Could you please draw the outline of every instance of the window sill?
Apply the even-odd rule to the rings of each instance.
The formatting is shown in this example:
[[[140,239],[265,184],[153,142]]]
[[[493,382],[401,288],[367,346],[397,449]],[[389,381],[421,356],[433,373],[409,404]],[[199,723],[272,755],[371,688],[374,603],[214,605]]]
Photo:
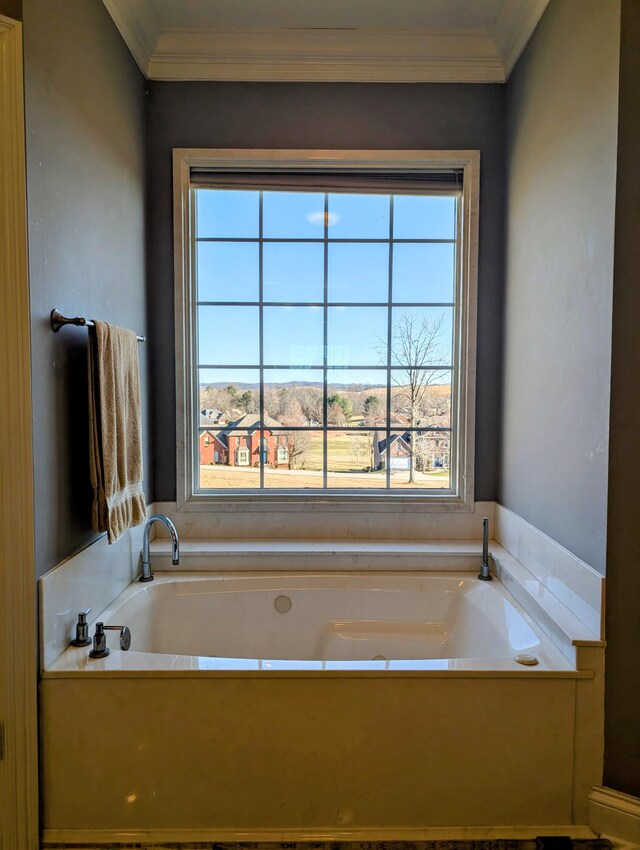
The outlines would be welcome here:
[[[305,493],[283,492],[267,494],[260,490],[260,494],[197,494],[175,505],[178,512],[230,512],[241,511],[253,513],[296,512],[332,513],[338,511],[348,513],[450,513],[454,512],[471,513],[475,508],[473,500],[454,495],[432,495],[405,493],[390,495],[386,493],[325,493],[314,495]]]

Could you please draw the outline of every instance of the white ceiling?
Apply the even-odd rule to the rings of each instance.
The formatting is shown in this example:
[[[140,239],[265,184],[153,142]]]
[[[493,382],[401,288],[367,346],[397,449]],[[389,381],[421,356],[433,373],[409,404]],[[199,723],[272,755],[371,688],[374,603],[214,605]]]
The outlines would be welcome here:
[[[505,82],[539,20],[549,0],[103,0],[142,71],[151,79],[166,80],[341,81],[368,82]]]

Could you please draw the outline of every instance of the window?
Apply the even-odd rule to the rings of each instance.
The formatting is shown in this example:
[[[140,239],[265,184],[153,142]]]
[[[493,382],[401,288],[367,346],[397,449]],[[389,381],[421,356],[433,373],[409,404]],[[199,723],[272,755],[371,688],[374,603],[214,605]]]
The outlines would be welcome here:
[[[469,366],[473,359],[473,339],[472,189],[478,180],[473,157],[460,155],[438,163],[436,155],[424,155],[422,167],[392,160],[372,168],[373,154],[363,154],[359,169],[321,168],[306,155],[269,164],[232,152],[196,156],[177,151],[183,211],[178,223],[181,302],[178,383],[185,402],[185,450],[181,488],[185,502],[194,497],[345,496],[417,497],[468,502],[472,494],[472,460],[469,439],[473,410]],[[225,411],[219,440],[229,448],[253,441],[255,464],[250,463],[250,449],[236,448],[234,472],[206,462],[199,455],[197,411]]]
[[[248,449],[244,448],[238,448],[236,452],[236,466],[248,466],[250,462],[250,453]]]

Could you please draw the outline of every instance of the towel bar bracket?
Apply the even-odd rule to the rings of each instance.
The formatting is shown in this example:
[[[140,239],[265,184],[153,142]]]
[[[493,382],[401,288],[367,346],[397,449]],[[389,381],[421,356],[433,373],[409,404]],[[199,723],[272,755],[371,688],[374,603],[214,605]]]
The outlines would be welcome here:
[[[74,325],[80,327],[94,327],[94,322],[85,318],[80,316],[72,317],[67,317],[63,315],[55,308],[51,311],[50,318],[50,323],[53,331],[57,333],[64,325]],[[137,335],[137,340],[140,342],[144,342],[146,338],[143,336]]]

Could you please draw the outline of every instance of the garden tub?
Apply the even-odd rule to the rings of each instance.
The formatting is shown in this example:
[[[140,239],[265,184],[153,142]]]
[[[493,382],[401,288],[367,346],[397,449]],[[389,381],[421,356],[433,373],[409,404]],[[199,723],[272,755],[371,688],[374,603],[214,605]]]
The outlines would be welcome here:
[[[427,839],[454,837],[530,837],[542,834],[589,835],[578,806],[591,775],[588,743],[577,723],[586,723],[601,691],[592,671],[576,669],[498,581],[482,582],[471,572],[404,573],[157,573],[152,584],[132,583],[96,620],[132,629],[131,650],[120,651],[116,632],[108,632],[109,657],[91,660],[88,648],[69,648],[43,672],[41,691],[44,842],[116,844],[131,842]],[[518,663],[519,655],[535,660],[533,667]]]
[[[126,625],[133,633],[130,654],[120,652],[115,634],[107,639],[113,653],[105,660],[88,659],[88,650],[70,650],[50,669],[67,670],[79,666],[86,670],[161,668],[164,662],[168,669],[247,670],[299,670],[363,669],[371,671],[461,669],[522,669],[516,657],[531,656],[531,663],[543,670],[568,669],[568,663],[498,581],[482,582],[473,574],[461,572],[414,575],[317,574],[269,575],[157,574],[152,584],[133,583],[98,618],[107,625]]]

